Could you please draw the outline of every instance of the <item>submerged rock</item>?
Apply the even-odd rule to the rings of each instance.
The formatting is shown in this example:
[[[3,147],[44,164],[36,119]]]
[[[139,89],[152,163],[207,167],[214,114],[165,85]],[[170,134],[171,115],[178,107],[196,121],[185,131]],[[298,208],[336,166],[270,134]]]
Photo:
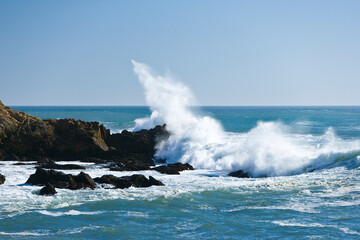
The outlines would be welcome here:
[[[17,166],[26,165],[34,165],[34,163],[21,162],[17,162],[17,163],[12,164],[15,165],[19,165]]]
[[[122,189],[132,187],[130,186],[137,187],[149,187],[154,185],[158,186],[162,186],[164,185],[161,181],[157,180],[151,176],[150,175],[148,180],[144,175],[136,174],[135,175],[129,176],[120,177],[116,177],[112,175],[103,175],[102,177],[98,178],[94,178],[94,181],[98,183],[112,184],[115,188],[120,188]]]
[[[6,179],[4,175],[0,174],[0,186],[2,183],[3,185]]]
[[[237,171],[231,172],[227,175],[230,176],[240,178],[251,178],[250,174],[246,172],[243,171],[243,170],[239,170]]]
[[[194,170],[194,168],[188,163],[184,164],[179,162],[177,163],[160,166],[153,168],[152,169],[164,174],[169,174],[178,175],[181,173],[179,173],[180,171],[189,170]]]
[[[87,188],[94,189],[95,187],[95,183],[93,179],[89,175],[82,172],[77,175],[65,174],[65,173],[53,170],[45,170],[41,168],[38,168],[35,173],[30,176],[26,183],[27,184],[39,185],[42,186],[47,184],[47,183],[51,184],[56,188],[64,188],[68,189],[75,190],[83,188]]]
[[[45,187],[43,187],[40,191],[39,195],[43,195],[50,196],[55,195],[57,193],[55,189],[51,184],[47,183],[46,182]]]
[[[47,158],[40,159],[42,160],[37,161],[37,166],[41,168],[53,169],[64,170],[77,170],[81,169],[84,170],[85,168],[85,167],[75,164],[58,164],[51,160]]]

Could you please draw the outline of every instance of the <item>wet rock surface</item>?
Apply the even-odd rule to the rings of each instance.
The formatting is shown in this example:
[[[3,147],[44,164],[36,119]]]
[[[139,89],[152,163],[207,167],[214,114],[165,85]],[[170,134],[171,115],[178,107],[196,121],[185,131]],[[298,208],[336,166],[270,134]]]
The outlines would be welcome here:
[[[172,164],[164,165],[153,168],[151,169],[154,170],[155,170],[161,173],[166,174],[179,175],[180,173],[180,171],[189,170],[194,170],[194,168],[188,163],[185,164],[181,163],[176,163]]]
[[[75,190],[83,188],[87,188],[94,189],[95,187],[95,183],[93,179],[86,173],[82,172],[77,175],[65,174],[65,173],[53,170],[47,170],[40,168],[38,168],[35,173],[30,176],[26,183],[27,184],[37,185],[42,186],[48,184],[50,184],[56,188],[64,188],[68,189]]]
[[[40,192],[40,195],[52,195],[56,193],[55,188],[59,188],[75,190],[86,188],[94,189],[96,187],[96,183],[105,184],[111,184],[116,188],[120,188],[122,189],[132,187],[149,187],[154,185],[158,186],[162,186],[164,185],[161,181],[157,180],[151,176],[148,178],[140,174],[136,174],[129,176],[118,177],[111,175],[104,175],[100,177],[92,179],[87,173],[81,172],[77,175],[66,174],[62,172],[53,170],[47,170],[40,168],[38,168],[35,173],[30,176],[26,183],[34,185],[45,186]]]
[[[40,191],[39,195],[51,196],[56,194],[57,193],[55,189],[51,184],[47,183],[46,183],[45,187],[43,187]]]
[[[98,178],[94,178],[94,181],[98,183],[105,184],[110,184],[114,186],[116,188],[120,188],[122,189],[132,187],[130,186],[137,187],[149,187],[154,185],[158,186],[162,186],[164,185],[161,181],[157,180],[151,176],[150,175],[148,179],[143,175],[137,174],[133,174],[135,175],[120,177],[116,177],[112,175],[103,175],[102,177]]]
[[[250,174],[246,172],[245,172],[242,170],[237,170],[239,171],[230,172],[228,175],[228,176],[240,178],[251,178]]]
[[[156,142],[169,136],[164,125],[148,130],[142,130],[138,132],[130,132],[125,130],[117,134],[113,134],[101,124],[97,122],[86,122],[81,120],[67,119],[50,119],[44,120],[19,111],[15,111],[0,102],[0,160],[35,161],[40,161],[38,165],[43,168],[58,169],[83,169],[78,165],[61,165],[53,162],[43,163],[41,161],[46,158],[58,161],[69,161],[78,160],[86,162],[103,163],[112,163],[111,168],[115,171],[133,171],[150,169],[154,164],[153,160],[155,151]]]
[[[51,160],[47,158],[40,159],[42,160],[37,161],[37,167],[50,169],[67,170],[84,170],[85,168],[85,167],[75,164],[58,164]]]
[[[4,175],[0,174],[0,185],[5,183],[6,178],[5,177]]]

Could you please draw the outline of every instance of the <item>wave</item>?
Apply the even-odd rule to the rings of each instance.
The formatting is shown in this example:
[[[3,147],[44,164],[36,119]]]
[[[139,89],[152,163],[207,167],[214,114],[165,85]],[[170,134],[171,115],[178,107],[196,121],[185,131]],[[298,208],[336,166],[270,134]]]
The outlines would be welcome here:
[[[135,72],[144,87],[146,100],[152,111],[150,117],[135,120],[136,124],[133,131],[152,128],[156,125],[166,123],[167,129],[171,135],[166,141],[162,141],[157,144],[156,157],[165,159],[169,162],[188,162],[196,168],[200,168],[216,170],[233,171],[241,169],[247,172],[253,177],[270,176],[291,175],[323,168],[335,165],[340,162],[344,162],[355,159],[355,165],[360,163],[356,159],[360,154],[360,140],[344,140],[338,137],[333,129],[329,128],[322,136],[304,135],[292,133],[289,127],[279,122],[258,122],[257,126],[246,133],[233,133],[225,132],[221,124],[215,119],[209,116],[204,116],[193,112],[190,107],[196,103],[195,99],[189,88],[183,84],[174,80],[169,74],[164,76],[156,74],[145,64],[132,61]]]
[[[345,233],[348,234],[356,235],[360,235],[360,233],[345,227],[341,227],[336,225],[326,225],[318,223],[297,222],[296,221],[286,220],[285,220],[283,221],[272,221],[272,223],[273,223],[280,226],[291,227],[301,227],[320,228],[334,228],[340,230]]]
[[[52,212],[45,210],[40,210],[38,212],[44,215],[56,217],[69,215],[73,216],[82,215],[95,215],[103,213],[102,211],[88,212],[83,212],[75,210],[70,210],[66,212]]]

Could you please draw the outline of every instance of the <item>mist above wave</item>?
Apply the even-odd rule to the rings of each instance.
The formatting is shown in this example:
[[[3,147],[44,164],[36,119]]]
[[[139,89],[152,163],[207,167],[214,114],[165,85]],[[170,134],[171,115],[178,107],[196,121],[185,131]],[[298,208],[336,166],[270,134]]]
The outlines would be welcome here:
[[[170,162],[187,162],[198,168],[232,171],[241,169],[248,172],[254,177],[288,175],[304,172],[331,165],[340,160],[354,160],[360,153],[360,141],[346,141],[337,137],[333,129],[329,128],[322,136],[292,134],[288,126],[278,122],[259,122],[256,127],[246,133],[228,133],[224,131],[222,125],[215,119],[209,116],[204,116],[194,113],[189,107],[195,103],[195,98],[189,88],[183,84],[174,80],[170,75],[163,76],[156,74],[145,64],[132,61],[135,72],[144,88],[146,100],[152,111],[151,117],[137,119],[134,131],[151,128],[158,124],[167,123],[167,130],[171,133],[170,138],[157,144],[157,157],[166,159]]]

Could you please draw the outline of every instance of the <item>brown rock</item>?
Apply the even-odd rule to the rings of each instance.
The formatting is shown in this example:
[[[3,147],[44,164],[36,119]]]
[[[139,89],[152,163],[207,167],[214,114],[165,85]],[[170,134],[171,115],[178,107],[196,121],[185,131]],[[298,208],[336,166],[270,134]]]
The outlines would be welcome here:
[[[0,101],[0,160],[16,160],[21,161],[30,160],[35,161],[47,158],[58,160],[80,160],[98,163],[112,163],[111,168],[117,171],[129,171],[146,170],[155,165],[153,160],[157,141],[167,138],[169,134],[165,129],[165,125],[156,127],[149,130],[142,130],[138,132],[129,132],[125,130],[119,134],[114,134],[110,135],[110,131],[97,122],[86,122],[81,120],[67,119],[63,119],[57,120],[53,119],[43,120],[25,113],[13,110],[5,106]],[[40,167],[56,169],[79,169],[83,167],[71,165],[62,165],[52,162],[39,164]]]

